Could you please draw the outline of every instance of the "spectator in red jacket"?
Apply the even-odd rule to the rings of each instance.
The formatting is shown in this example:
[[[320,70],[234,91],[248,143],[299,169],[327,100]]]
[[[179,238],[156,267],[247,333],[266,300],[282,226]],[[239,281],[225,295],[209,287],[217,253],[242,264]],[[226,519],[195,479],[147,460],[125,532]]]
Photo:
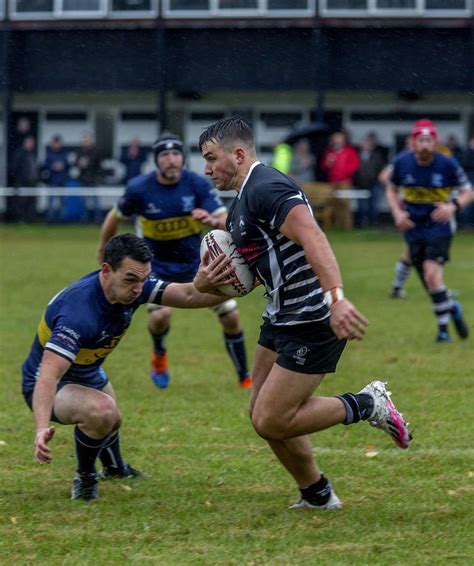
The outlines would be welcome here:
[[[327,176],[327,180],[332,184],[334,190],[341,189],[350,189],[353,185],[353,177],[359,168],[360,162],[358,154],[355,148],[348,144],[345,132],[335,132],[331,136],[328,147],[323,154],[321,167]],[[335,225],[346,229],[352,228],[353,222],[349,199],[335,199],[332,204],[334,209]]]

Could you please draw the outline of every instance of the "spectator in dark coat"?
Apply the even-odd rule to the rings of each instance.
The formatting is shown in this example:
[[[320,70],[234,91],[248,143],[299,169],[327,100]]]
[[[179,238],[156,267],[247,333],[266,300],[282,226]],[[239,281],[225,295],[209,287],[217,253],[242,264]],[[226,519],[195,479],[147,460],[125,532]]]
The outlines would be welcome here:
[[[134,138],[130,142],[128,147],[122,149],[122,154],[119,161],[125,166],[125,174],[122,183],[127,184],[129,180],[142,174],[142,167],[147,158],[145,149],[141,147],[139,139]]]
[[[356,227],[365,227],[373,225],[377,219],[379,206],[379,201],[381,188],[377,178],[387,162],[382,148],[378,145],[376,135],[369,133],[362,139],[359,150],[360,166],[354,177],[354,184],[357,189],[369,191],[370,195],[368,199],[358,199],[358,205],[356,215]]]
[[[45,161],[41,169],[41,178],[50,188],[61,187],[65,187],[68,181],[68,174],[69,168],[68,153],[63,144],[61,136],[56,135],[52,137],[50,144],[47,148]],[[62,209],[63,197],[57,196],[50,196],[48,200],[48,205],[47,218],[48,222],[60,221]]]
[[[36,139],[32,136],[26,136],[23,141],[21,146],[16,150],[13,156],[11,169],[13,184],[14,188],[26,187],[24,188],[36,187],[39,179],[39,172],[36,157]],[[7,202],[7,220],[14,222],[20,220],[27,222],[33,222],[36,218],[36,196],[30,196],[20,197],[14,194]]]
[[[94,187],[101,183],[101,176],[100,159],[96,148],[91,136],[88,133],[84,132],[81,137],[79,150],[77,152],[75,164],[79,171],[79,175],[78,180],[81,186],[86,187]],[[94,195],[86,198],[86,204],[89,214],[89,219],[97,222],[101,222],[102,216],[100,205],[98,197]]]

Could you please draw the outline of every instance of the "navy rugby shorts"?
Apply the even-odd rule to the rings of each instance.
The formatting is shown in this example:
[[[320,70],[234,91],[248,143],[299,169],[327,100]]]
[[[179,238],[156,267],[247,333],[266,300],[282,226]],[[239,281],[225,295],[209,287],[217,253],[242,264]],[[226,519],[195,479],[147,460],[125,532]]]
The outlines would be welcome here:
[[[258,344],[279,354],[276,363],[281,367],[295,372],[309,374],[322,374],[335,372],[337,364],[346,344],[346,340],[339,340],[335,335],[330,326],[329,319],[321,321],[295,325],[276,326],[265,320],[261,328]]]
[[[425,260],[432,260],[442,265],[449,260],[449,252],[452,238],[449,235],[431,240],[408,242],[410,256],[414,265],[417,266],[421,266]]]

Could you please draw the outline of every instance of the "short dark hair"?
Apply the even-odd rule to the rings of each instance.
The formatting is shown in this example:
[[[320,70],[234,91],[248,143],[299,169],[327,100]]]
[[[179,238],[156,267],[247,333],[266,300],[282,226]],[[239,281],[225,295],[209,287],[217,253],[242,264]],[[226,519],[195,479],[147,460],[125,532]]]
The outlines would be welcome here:
[[[116,236],[110,239],[107,244],[104,251],[104,262],[108,263],[112,268],[113,271],[120,267],[123,260],[127,257],[139,262],[144,263],[150,262],[152,258],[152,253],[145,241],[141,238],[133,234],[128,233]]]
[[[202,151],[202,146],[206,143],[210,141],[221,143],[225,150],[230,151],[236,142],[240,142],[249,149],[255,151],[255,140],[253,131],[250,125],[238,116],[222,119],[207,127],[201,134],[199,138],[199,150]]]

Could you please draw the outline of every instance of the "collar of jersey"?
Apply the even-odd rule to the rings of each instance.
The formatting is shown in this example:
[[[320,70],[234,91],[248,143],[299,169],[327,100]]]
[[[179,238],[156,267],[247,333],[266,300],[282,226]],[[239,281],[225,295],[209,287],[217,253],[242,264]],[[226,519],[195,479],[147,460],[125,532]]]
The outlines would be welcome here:
[[[239,192],[238,193],[238,198],[240,199],[241,196],[244,188],[250,176],[254,169],[257,165],[261,164],[261,162],[257,160],[251,166],[243,182]]]

